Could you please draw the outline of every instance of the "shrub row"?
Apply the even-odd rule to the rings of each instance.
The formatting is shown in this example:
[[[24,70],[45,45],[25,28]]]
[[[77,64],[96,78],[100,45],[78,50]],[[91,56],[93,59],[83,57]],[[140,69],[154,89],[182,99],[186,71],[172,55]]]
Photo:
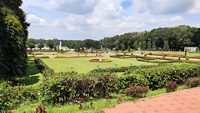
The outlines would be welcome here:
[[[31,87],[26,87],[20,86],[14,87],[10,85],[12,84],[8,82],[4,82],[0,84],[0,111],[6,111],[10,110],[14,108],[24,101],[33,100],[37,99],[37,91],[38,89]]]
[[[172,60],[161,60],[151,59],[141,58],[137,58],[137,61],[145,62],[154,63],[173,63],[178,61]]]
[[[35,63],[37,67],[42,74],[46,76],[49,75],[53,75],[54,74],[54,70],[50,68],[44,63],[43,62],[41,59],[37,58],[35,58]]]
[[[118,54],[116,55],[112,55],[109,57],[115,58],[119,58],[123,59],[130,58],[134,58],[136,57],[132,55],[122,54]]]
[[[132,86],[134,87],[127,88],[124,92],[127,96],[138,97],[143,97],[148,93],[149,89],[146,87],[136,86]]]
[[[80,76],[76,74],[73,75],[73,74],[62,73],[55,76],[47,77],[45,79],[42,84],[40,89],[41,89],[40,95],[42,102],[47,103],[55,104],[58,103],[63,104],[68,102],[73,101],[79,98],[85,98],[83,99],[94,98],[102,98],[106,96],[111,92],[113,92],[117,90],[118,79],[117,78],[115,75],[101,75],[89,77]]]
[[[137,69],[140,68],[147,68],[152,66],[126,66],[128,67],[124,67],[112,68],[98,68],[93,70],[89,72],[89,74],[104,73],[111,73],[124,72]]]
[[[143,68],[145,69],[140,68],[126,72],[125,75],[121,76],[121,83],[124,82],[123,84],[126,84],[124,88],[130,87],[130,85],[135,85],[141,84],[144,86],[149,86],[150,89],[156,89],[164,87],[167,81],[175,81],[179,84],[180,84],[184,83],[187,79],[191,77],[195,77],[200,76],[200,66],[199,64],[191,63],[180,63],[178,64],[174,64],[164,65],[154,66],[150,68]],[[135,80],[134,82],[135,78],[137,78],[136,81]],[[126,79],[126,83],[125,81]],[[140,77],[137,77],[138,76]]]
[[[195,87],[200,86],[200,77],[191,77],[193,78],[189,78],[185,83],[185,85],[192,88],[193,87]]]

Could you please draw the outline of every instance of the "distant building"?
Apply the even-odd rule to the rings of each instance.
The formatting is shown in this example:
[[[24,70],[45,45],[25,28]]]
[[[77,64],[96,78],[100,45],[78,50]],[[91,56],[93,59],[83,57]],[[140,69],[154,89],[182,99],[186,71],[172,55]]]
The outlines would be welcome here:
[[[69,51],[71,50],[67,47],[62,46],[62,41],[60,41],[59,48],[58,46],[59,50],[67,51]]]
[[[186,47],[185,46],[184,51],[191,52],[199,52],[199,48],[197,47]]]

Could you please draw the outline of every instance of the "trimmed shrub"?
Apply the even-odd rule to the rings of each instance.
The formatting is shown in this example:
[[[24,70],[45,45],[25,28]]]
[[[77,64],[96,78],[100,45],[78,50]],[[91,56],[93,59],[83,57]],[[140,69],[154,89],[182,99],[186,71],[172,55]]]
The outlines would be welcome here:
[[[128,75],[123,75],[119,77],[120,84],[119,85],[119,89],[125,89],[132,86],[148,86],[149,84],[148,80],[142,75],[136,74],[130,74]]]
[[[41,59],[37,58],[35,58],[35,63],[37,67],[42,74],[46,76],[49,75],[53,75],[54,74],[54,70],[50,68],[44,63],[43,62]]]
[[[112,68],[101,68],[95,69],[91,71],[90,72],[89,74],[104,73],[112,73],[115,72],[113,73],[120,72],[124,72],[134,70],[140,68],[148,68],[152,66],[126,66],[128,67],[124,67]]]
[[[138,97],[142,97],[146,95],[148,93],[149,89],[146,87],[136,86],[132,86],[134,87],[127,88],[124,92],[127,96]]]
[[[167,81],[177,81],[178,84],[182,84],[190,77],[192,77],[199,76],[200,70],[200,66],[199,64],[191,63],[180,63],[178,64],[160,65],[142,69],[142,68],[137,69],[126,72],[127,75],[125,76],[133,76],[130,74],[142,75],[146,78],[149,83],[149,88],[154,90],[159,88],[163,88],[165,85]]]
[[[187,79],[187,81],[185,83],[185,85],[192,88],[193,87],[195,87],[200,86],[200,77],[194,77]]]
[[[172,92],[176,91],[176,90],[178,86],[177,82],[175,81],[167,81],[165,87],[167,92]]]
[[[94,76],[90,77],[80,76],[77,74],[62,73],[57,75],[49,77],[46,77],[41,87],[40,95],[42,102],[47,103],[55,104],[58,103],[63,104],[69,102],[74,101],[78,98],[82,98],[87,99],[90,97],[95,98],[102,98],[106,96],[111,92],[117,91],[117,87],[118,81],[117,77],[114,75],[103,75]]]

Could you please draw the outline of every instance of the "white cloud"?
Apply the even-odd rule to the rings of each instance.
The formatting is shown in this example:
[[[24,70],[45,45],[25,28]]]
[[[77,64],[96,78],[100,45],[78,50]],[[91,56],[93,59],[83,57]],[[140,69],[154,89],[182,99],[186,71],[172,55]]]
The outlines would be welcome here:
[[[193,8],[188,11],[188,13],[194,14],[199,13],[200,13],[200,0],[195,0],[195,4]]]
[[[47,9],[56,10],[62,11],[68,13],[81,14],[85,14],[89,13],[93,11],[95,7],[98,2],[98,0],[58,0],[60,1],[56,0],[48,0],[47,5]]]
[[[141,31],[154,28],[155,27],[164,27],[183,24],[188,24],[192,25],[188,21],[192,21],[184,16],[193,13],[200,13],[200,5],[199,7],[200,0],[145,0],[132,0],[133,4],[127,8],[121,4],[126,0],[58,0],[24,0],[23,8],[27,10],[28,14],[28,20],[31,24],[30,33],[31,36],[40,37],[40,33],[42,36],[57,37],[62,36],[63,38],[66,36],[78,38],[84,38],[88,37],[97,38],[102,38],[106,36],[110,36],[124,33],[128,32]],[[43,29],[39,26],[46,27]],[[46,18],[40,18],[44,16]],[[196,5],[193,4],[196,2]]]
[[[33,14],[29,14],[31,15],[27,15],[27,20],[30,24],[31,22],[31,25],[46,26],[48,25],[46,20]]]
[[[180,22],[184,21],[184,18],[180,16],[157,16],[149,18],[149,21],[147,21],[151,24],[156,24],[163,23],[161,24],[169,23],[170,21],[171,25],[173,23]]]

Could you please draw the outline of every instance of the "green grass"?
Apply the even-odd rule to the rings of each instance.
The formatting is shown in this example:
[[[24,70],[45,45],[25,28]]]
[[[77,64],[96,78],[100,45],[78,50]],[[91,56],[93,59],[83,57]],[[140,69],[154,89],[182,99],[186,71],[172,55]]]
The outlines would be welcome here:
[[[28,64],[27,74],[25,76],[16,78],[19,84],[20,85],[31,86],[35,86],[39,85],[41,81],[43,78],[42,74],[40,73],[35,64],[33,59],[29,59]]]
[[[130,101],[134,101],[138,99],[136,98],[130,97],[123,94],[112,94],[113,99],[106,99],[92,100],[91,102],[87,102],[82,104],[82,109],[80,109],[80,105],[74,104],[67,104],[63,106],[59,105],[55,106],[47,106],[46,109],[48,113],[83,113],[101,113],[99,112],[106,108],[111,108],[118,104]],[[40,104],[39,102],[32,103],[28,102],[27,103],[23,103],[14,113],[21,113],[25,111],[28,113],[34,113],[35,109],[37,105],[41,105]],[[164,88],[153,91],[150,91],[146,96],[146,98],[148,98],[156,96],[163,94],[167,93],[166,92],[165,88]],[[189,88],[184,85],[177,87],[177,91],[186,89]],[[120,99],[118,98],[121,97]],[[91,103],[92,101],[92,105]]]
[[[111,60],[113,62],[102,63],[92,62],[88,61],[92,58],[60,58],[52,59],[54,58],[46,59],[42,59],[44,63],[48,65],[51,68],[55,70],[55,72],[64,72],[75,71],[81,73],[86,73],[94,69],[98,68],[102,68],[117,67],[129,66],[134,65],[132,66],[147,65],[153,65],[153,63],[140,62],[138,61],[134,58],[123,59],[115,58],[105,57]]]

